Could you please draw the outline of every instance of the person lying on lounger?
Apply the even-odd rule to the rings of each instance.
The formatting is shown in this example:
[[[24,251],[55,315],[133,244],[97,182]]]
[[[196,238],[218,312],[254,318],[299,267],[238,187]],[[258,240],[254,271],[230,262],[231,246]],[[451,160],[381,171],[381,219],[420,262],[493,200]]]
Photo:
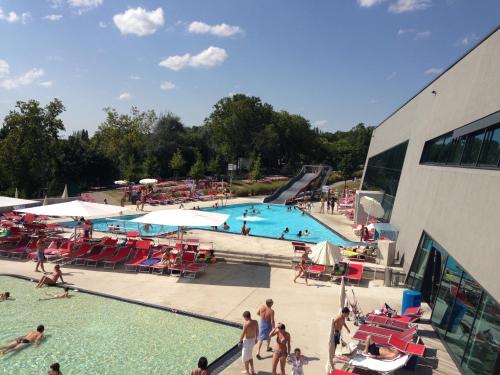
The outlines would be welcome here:
[[[47,294],[51,296],[52,297],[44,298],[40,298],[39,301],[43,301],[55,299],[69,298],[72,297],[69,293],[69,287],[65,287],[64,290],[64,292],[60,294]]]
[[[373,340],[371,335],[368,335],[366,342],[366,346],[363,352],[363,356],[364,355],[376,358],[382,360],[393,360],[400,356],[401,352],[396,349],[388,347],[382,347],[377,345]]]
[[[43,337],[44,327],[43,325],[39,325],[35,331],[30,332],[23,336],[18,337],[11,342],[5,345],[0,346],[0,355],[4,355],[8,353],[23,349],[34,342],[37,346]]]

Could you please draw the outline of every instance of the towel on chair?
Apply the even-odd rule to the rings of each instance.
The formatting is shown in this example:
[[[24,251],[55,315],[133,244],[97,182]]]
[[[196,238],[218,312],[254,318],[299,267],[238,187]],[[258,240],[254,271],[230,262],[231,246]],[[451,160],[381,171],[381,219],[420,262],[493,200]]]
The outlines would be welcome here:
[[[255,344],[255,338],[251,338],[249,339],[244,339],[242,343],[242,359],[243,363],[244,363],[252,359],[253,355],[253,348]]]

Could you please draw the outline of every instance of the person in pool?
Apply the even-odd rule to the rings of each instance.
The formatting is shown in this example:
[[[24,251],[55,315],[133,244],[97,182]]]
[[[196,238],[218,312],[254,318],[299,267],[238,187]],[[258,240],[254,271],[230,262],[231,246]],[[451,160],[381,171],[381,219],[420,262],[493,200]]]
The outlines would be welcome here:
[[[310,233],[307,229],[303,232],[303,236],[309,236],[310,234]]]
[[[9,299],[10,295],[10,292],[6,291],[8,292],[0,293],[0,302],[4,301],[8,299]]]
[[[49,371],[46,373],[49,375],[62,375],[64,374],[60,371],[60,367],[59,363],[54,363],[49,367]]]
[[[62,276],[62,272],[60,268],[60,265],[55,265],[54,270],[50,276],[43,276],[40,280],[38,284],[35,286],[38,288],[43,287],[43,285],[55,286],[59,278],[60,278],[62,283],[64,283],[63,277]]]
[[[209,375],[208,368],[208,361],[206,357],[200,357],[198,361],[198,366],[197,368],[192,370],[190,374],[191,375]]]
[[[20,350],[24,348],[33,343],[38,345],[40,341],[43,337],[44,329],[44,325],[39,325],[35,331],[30,332],[23,336],[18,337],[11,342],[7,344],[0,347],[0,355],[4,355],[8,353]]]
[[[43,301],[55,299],[70,298],[71,296],[69,293],[70,290],[69,287],[64,287],[64,291],[63,293],[50,295],[52,297],[44,298],[40,298],[39,301]]]
[[[284,323],[278,323],[277,327],[273,329],[270,335],[271,337],[276,336],[276,344],[273,355],[272,360],[272,375],[276,375],[277,365],[280,364],[280,369],[281,375],[285,375],[285,368],[286,362],[289,357],[291,350],[291,338],[290,334],[286,330]]]
[[[226,231],[230,229],[230,226],[226,223],[228,222],[224,222],[223,227],[224,230]]]
[[[299,238],[303,236],[302,230],[299,230],[298,234],[297,232],[297,237],[299,237]]]

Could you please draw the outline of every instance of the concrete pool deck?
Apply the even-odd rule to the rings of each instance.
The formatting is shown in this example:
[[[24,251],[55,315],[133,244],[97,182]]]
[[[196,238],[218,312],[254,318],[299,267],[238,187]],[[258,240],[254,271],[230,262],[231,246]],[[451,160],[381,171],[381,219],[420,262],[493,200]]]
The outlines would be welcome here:
[[[209,266],[205,273],[193,280],[147,274],[141,274],[68,266],[63,268],[65,281],[81,288],[188,311],[240,323],[242,311],[248,310],[254,315],[259,306],[269,297],[275,301],[276,320],[285,323],[292,338],[292,347],[300,347],[310,361],[305,368],[305,374],[323,374],[327,357],[329,327],[331,319],[339,310],[339,285],[322,281],[311,281],[311,286],[305,286],[302,281],[294,285],[292,281],[294,273],[291,269],[277,268],[239,264],[218,263]],[[250,248],[255,251],[290,254],[290,242],[254,237],[249,237],[205,231],[192,231],[200,240],[213,242],[216,249],[226,248],[244,252]],[[419,324],[424,342],[430,349],[430,357],[419,361],[416,374],[458,374],[456,367],[441,343],[427,324]],[[363,282],[360,287],[352,287],[364,312],[380,307],[384,302],[400,310],[402,289],[398,288],[373,287],[367,288]],[[39,279],[41,273],[34,273],[34,263],[11,260],[0,260],[0,273],[11,273]],[[271,374],[271,359],[265,354],[263,361],[254,360],[257,373],[262,375]],[[243,368],[239,358],[221,373],[228,375],[240,374]],[[233,199],[230,203],[256,202],[256,199]],[[330,215],[332,220],[341,220],[340,215]],[[212,205],[214,202],[199,202],[200,206]],[[170,206],[158,206],[151,209],[164,209]],[[349,323],[352,333],[356,329]],[[135,205],[132,210],[126,213],[135,213]],[[319,204],[312,210],[319,211]],[[411,373],[401,370],[398,374]],[[47,269],[51,270],[52,266],[48,264]],[[340,232],[335,225],[334,230]],[[235,336],[234,343],[239,339]]]

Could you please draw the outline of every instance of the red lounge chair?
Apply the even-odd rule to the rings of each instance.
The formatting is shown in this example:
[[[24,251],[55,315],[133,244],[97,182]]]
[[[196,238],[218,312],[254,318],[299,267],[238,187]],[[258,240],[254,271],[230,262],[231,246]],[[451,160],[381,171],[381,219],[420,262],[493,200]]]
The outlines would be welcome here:
[[[30,240],[28,237],[23,237],[16,243],[12,243],[7,246],[7,244],[2,244],[2,248],[0,251],[0,256],[5,257],[10,257],[10,251],[12,250],[19,249],[23,249],[29,244]]]
[[[137,270],[138,265],[148,259],[149,249],[138,249],[136,255],[133,259],[128,262],[127,261],[124,265],[124,270],[127,271],[131,271],[133,272]]]
[[[193,279],[196,278],[197,273],[203,271],[204,269],[204,265],[200,263],[192,263],[194,264],[186,265],[184,268],[183,272],[182,272],[184,277]]]
[[[357,375],[357,374],[352,372],[346,371],[336,369],[334,370],[329,374],[332,375]]]
[[[36,250],[37,240],[34,239],[29,242],[27,246],[23,247],[19,247],[15,249],[10,250],[9,253],[12,258],[23,258],[28,256],[28,254],[35,250]]]
[[[50,254],[52,254],[52,252],[57,251],[59,246],[58,245],[57,241],[51,241],[51,242],[48,247],[44,249],[44,253],[46,256]],[[28,255],[28,259],[35,261],[38,261],[37,255],[37,251],[34,251],[29,254]]]
[[[392,335],[389,339],[389,345],[390,345],[402,352],[408,354],[422,357],[424,354],[426,349],[425,345],[403,340]]]
[[[131,247],[128,246],[120,248],[119,247],[118,251],[115,256],[112,257],[102,261],[104,269],[105,268],[109,268],[113,269],[117,266],[116,265],[127,260],[130,255],[131,251]]]
[[[403,322],[396,318],[391,318],[382,315],[368,314],[365,320],[366,323],[374,325],[382,326],[394,329],[405,330],[411,327],[411,323]]]
[[[62,257],[61,258],[60,260],[69,262],[70,263],[72,262],[79,257],[83,257],[84,256],[89,252],[91,251],[92,247],[93,246],[88,243],[82,243],[76,251],[68,253]]]
[[[307,271],[310,278],[311,278],[319,280],[322,274],[325,272],[326,268],[325,266],[321,265],[311,265],[308,269]]]
[[[75,258],[73,262],[74,265],[85,265],[86,261],[88,258],[101,253],[105,247],[104,245],[100,244],[94,244],[96,245],[91,245],[91,249],[86,253],[80,256],[76,257]]]
[[[353,337],[358,340],[364,341],[368,335],[372,335],[374,341],[378,344],[387,344],[390,337],[395,337],[402,340],[410,342],[415,336],[417,332],[417,328],[418,327],[414,326],[404,331],[398,331],[386,328],[379,327],[362,324],[357,331]]]
[[[51,262],[55,261],[65,256],[71,252],[73,248],[74,244],[72,241],[66,241],[60,246],[58,250],[46,255],[47,261]]]
[[[345,277],[349,280],[357,280],[359,285],[362,278],[363,272],[363,266],[362,264],[354,263],[349,263],[347,272],[346,273]]]
[[[106,247],[98,254],[89,257],[85,259],[86,263],[84,264],[87,266],[92,266],[97,267],[97,266],[99,262],[113,257],[117,251],[117,247],[115,246],[109,246],[111,247]]]

